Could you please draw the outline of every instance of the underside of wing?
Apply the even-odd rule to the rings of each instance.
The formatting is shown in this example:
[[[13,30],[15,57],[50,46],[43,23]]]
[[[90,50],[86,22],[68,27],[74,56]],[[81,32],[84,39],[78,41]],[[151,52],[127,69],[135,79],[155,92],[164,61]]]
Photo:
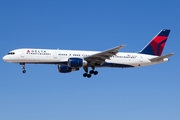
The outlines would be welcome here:
[[[92,65],[91,64],[93,65],[98,64],[102,65],[105,61],[106,59],[110,59],[111,56],[112,58],[112,56],[117,54],[118,53],[118,49],[119,50],[126,46],[127,45],[120,45],[120,46],[107,50],[90,56],[84,58],[84,61],[85,59],[88,63],[88,64]]]

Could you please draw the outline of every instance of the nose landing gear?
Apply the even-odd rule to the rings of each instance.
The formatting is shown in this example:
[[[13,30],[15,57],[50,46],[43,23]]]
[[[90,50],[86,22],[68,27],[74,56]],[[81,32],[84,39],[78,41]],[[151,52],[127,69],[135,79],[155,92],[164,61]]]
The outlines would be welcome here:
[[[22,64],[22,69],[25,69],[21,72],[26,73],[25,67],[25,63],[20,63],[21,66]]]

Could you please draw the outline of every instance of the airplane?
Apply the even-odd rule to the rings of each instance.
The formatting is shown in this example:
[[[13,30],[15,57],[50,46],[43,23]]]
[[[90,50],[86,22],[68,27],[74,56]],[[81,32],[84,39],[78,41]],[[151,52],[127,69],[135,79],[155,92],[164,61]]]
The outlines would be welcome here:
[[[12,50],[6,55],[3,58],[4,61],[14,63],[18,63],[22,65],[23,73],[26,73],[25,66],[25,64],[53,64],[57,65],[58,69],[58,72],[63,73],[69,73],[73,71],[78,71],[82,66],[85,72],[82,76],[89,78],[93,75],[91,74],[97,75],[99,71],[95,71],[95,68],[102,67],[114,67],[123,68],[138,67],[150,65],[157,64],[169,61],[168,57],[169,57],[176,54],[172,53],[161,56],[163,50],[167,40],[170,30],[166,29],[162,29],[141,51],[136,53],[132,53],[118,52],[118,50],[119,50],[126,46],[127,45],[121,45],[114,48],[103,51],[82,51],[76,50],[44,49],[32,49],[28,48]],[[92,68],[93,69],[88,72],[88,68]]]

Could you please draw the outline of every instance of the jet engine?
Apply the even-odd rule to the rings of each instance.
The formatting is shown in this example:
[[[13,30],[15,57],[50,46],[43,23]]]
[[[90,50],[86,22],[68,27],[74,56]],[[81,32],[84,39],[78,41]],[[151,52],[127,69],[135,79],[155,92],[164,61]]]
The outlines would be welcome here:
[[[87,61],[84,60],[80,58],[69,58],[68,61],[68,66],[72,68],[77,68],[87,65]]]
[[[58,66],[58,72],[63,73],[68,73],[72,71],[76,71],[80,69],[78,68],[72,68],[67,66],[59,65]]]

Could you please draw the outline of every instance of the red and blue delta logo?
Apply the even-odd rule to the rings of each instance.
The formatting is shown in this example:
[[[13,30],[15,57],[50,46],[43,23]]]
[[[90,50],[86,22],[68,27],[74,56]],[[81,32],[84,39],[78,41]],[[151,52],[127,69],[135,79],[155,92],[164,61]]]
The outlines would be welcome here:
[[[166,43],[170,30],[163,30],[156,36],[155,37],[140,53],[152,55],[161,56],[161,55]]]
[[[46,53],[46,51],[44,50],[27,50],[27,53]]]
[[[27,50],[26,54],[30,54],[43,55],[50,55],[50,53],[47,53],[46,50]]]

